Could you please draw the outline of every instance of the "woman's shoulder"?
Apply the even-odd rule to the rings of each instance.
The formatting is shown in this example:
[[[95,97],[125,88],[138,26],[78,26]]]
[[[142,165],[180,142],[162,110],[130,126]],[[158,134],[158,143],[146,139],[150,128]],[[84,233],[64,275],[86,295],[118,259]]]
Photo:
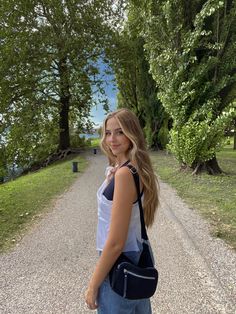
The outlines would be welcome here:
[[[133,177],[128,167],[126,166],[124,166],[118,169],[117,170],[114,177],[115,186],[119,187],[119,191],[127,195],[134,195],[134,199],[135,197],[135,186]]]
[[[122,167],[116,170],[115,175],[116,179],[118,177],[122,179],[122,178],[126,179],[124,178],[131,180],[129,181],[133,180],[133,174],[137,172],[136,168],[133,163],[129,163],[129,164]]]
[[[120,177],[127,177],[131,175],[129,167],[127,166],[128,165],[124,166],[116,170],[115,175],[115,177],[119,176]]]
[[[132,166],[131,170],[128,166],[127,168],[127,165],[120,168],[116,171],[115,178],[116,181],[119,180],[121,184],[125,182],[124,186],[126,186],[127,191],[130,190],[136,190],[135,185],[134,174],[137,173],[138,175],[138,172],[134,164],[132,163],[130,163],[128,164]],[[139,185],[140,191],[143,191],[143,184],[141,180],[139,179]],[[136,200],[136,196],[134,200],[135,202]],[[137,177],[139,178],[139,176]]]

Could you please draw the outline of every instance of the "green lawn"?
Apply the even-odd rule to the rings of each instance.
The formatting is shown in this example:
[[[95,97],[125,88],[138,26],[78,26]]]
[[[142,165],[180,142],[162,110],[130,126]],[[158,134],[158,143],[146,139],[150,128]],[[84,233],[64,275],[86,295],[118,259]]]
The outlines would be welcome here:
[[[39,216],[42,211],[45,211],[51,208],[51,201],[59,194],[65,191],[80,174],[85,168],[87,163],[85,159],[79,156],[73,156],[64,161],[57,162],[52,165],[35,172],[25,175],[7,183],[0,185],[0,251],[4,250],[17,241],[29,225]],[[78,168],[79,172],[73,173],[72,170],[72,161],[79,161]]]
[[[163,152],[151,152],[151,157],[157,173],[162,180],[172,185],[177,191],[180,197],[182,197],[189,205],[191,207],[198,209],[200,213],[210,221],[212,228],[212,234],[225,240],[232,248],[236,249],[236,150],[232,150],[232,142],[231,145],[227,145],[222,151],[217,154],[218,161],[222,169],[226,173],[216,176],[212,176],[205,174],[192,176],[190,172],[183,172],[179,170],[179,166],[177,162],[171,154],[167,154]]]
[[[162,180],[172,185],[177,190],[179,195],[191,206],[199,210],[199,212],[211,222],[213,235],[223,238],[223,239],[236,250],[236,212],[235,208],[236,200],[236,151],[232,151],[232,143],[217,154],[218,161],[225,173],[218,176],[211,176],[204,174],[193,176],[188,172],[180,172],[178,164],[172,155],[161,152],[151,152],[150,154],[157,173]],[[51,202],[59,194],[66,190],[85,168],[87,164],[86,160],[80,156],[74,157],[74,156],[65,161],[56,163],[39,171],[23,176],[0,186],[0,251],[4,250],[16,242],[21,235],[32,222],[43,212],[51,208]],[[79,173],[72,173],[72,161],[79,161]],[[93,139],[91,144],[94,148],[99,146],[99,139]]]

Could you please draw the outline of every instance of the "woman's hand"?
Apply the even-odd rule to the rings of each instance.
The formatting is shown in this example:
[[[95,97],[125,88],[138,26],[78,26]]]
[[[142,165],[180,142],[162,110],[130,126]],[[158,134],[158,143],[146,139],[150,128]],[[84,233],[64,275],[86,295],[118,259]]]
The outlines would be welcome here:
[[[109,166],[108,168],[107,166],[107,170],[106,177],[108,183],[114,175],[118,168],[118,166],[112,167],[113,166]]]
[[[98,289],[92,288],[93,287],[88,287],[88,289],[86,291],[85,296],[85,300],[87,305],[90,310],[94,310],[98,308],[98,306],[96,302],[98,294]]]

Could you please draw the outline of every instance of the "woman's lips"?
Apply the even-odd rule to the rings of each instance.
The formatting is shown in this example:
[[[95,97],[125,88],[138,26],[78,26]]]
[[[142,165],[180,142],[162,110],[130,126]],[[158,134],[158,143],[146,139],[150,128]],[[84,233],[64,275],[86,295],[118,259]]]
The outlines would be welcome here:
[[[111,145],[111,148],[114,149],[118,148],[120,145]]]

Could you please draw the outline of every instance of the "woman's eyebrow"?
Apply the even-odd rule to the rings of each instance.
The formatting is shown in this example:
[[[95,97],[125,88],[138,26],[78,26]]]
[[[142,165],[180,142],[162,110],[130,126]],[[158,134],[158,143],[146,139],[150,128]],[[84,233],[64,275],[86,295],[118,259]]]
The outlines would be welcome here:
[[[123,130],[121,128],[118,128],[113,131]],[[106,131],[111,131],[108,129],[106,129]]]

